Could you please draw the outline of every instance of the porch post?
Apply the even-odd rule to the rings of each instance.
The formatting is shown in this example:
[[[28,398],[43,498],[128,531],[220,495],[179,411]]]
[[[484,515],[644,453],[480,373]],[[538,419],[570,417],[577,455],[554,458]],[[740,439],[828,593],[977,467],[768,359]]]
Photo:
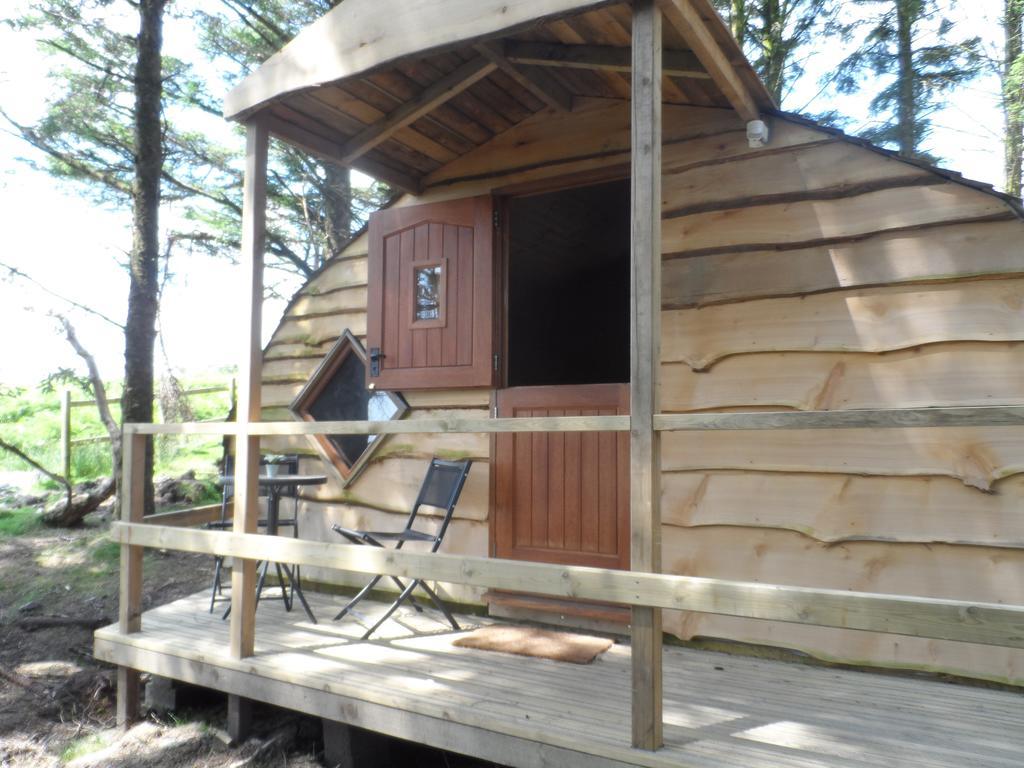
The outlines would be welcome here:
[[[144,489],[143,482],[147,437],[125,428],[122,432],[122,466],[121,487],[117,489],[121,506],[120,510],[121,520],[128,523],[139,523],[143,522],[144,500]],[[118,626],[121,634],[141,632],[143,547],[126,544],[121,544]],[[117,692],[116,721],[119,726],[126,727],[139,718],[139,698],[140,685],[139,672],[135,669],[123,666],[117,666]]]
[[[261,374],[262,366],[261,325],[266,209],[266,184],[268,133],[265,125],[258,118],[247,125],[246,163],[245,168],[241,255],[246,328],[248,338],[239,362],[238,379],[237,436],[235,446],[234,511],[233,530],[237,533],[256,533],[258,519],[257,494],[259,454],[259,437],[248,435],[248,423],[259,421],[261,413]],[[256,564],[253,560],[235,559],[232,570],[230,648],[232,658],[243,658],[254,654]]]
[[[661,267],[661,97],[662,59],[661,12],[653,0],[634,0],[632,21],[631,274],[630,468],[631,568],[637,571],[660,572],[661,563],[660,476],[660,435],[653,430],[653,415],[658,412],[658,379],[660,355]],[[662,628],[660,608],[636,607],[632,608],[632,746],[653,751],[662,745]]]

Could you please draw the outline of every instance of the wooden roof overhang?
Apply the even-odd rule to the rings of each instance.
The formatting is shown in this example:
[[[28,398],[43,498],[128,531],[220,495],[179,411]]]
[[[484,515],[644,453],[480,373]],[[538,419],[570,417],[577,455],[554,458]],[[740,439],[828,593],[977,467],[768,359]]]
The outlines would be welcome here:
[[[630,99],[631,2],[596,0],[344,0],[233,89],[225,101],[225,116],[245,123],[259,116],[273,135],[295,146],[366,173],[407,192],[419,192],[429,175],[543,109],[571,111],[578,97]],[[664,17],[663,102],[672,104],[732,108],[746,121],[776,107],[709,0],[657,0]]]

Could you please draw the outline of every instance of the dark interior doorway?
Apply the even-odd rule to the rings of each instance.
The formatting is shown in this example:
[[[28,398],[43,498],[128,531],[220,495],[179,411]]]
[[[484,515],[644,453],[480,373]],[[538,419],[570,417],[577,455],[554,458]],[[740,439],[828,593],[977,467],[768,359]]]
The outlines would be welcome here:
[[[509,206],[510,237],[508,271],[508,387],[618,383],[629,382],[629,313],[630,193],[628,179],[603,184],[511,199]]]

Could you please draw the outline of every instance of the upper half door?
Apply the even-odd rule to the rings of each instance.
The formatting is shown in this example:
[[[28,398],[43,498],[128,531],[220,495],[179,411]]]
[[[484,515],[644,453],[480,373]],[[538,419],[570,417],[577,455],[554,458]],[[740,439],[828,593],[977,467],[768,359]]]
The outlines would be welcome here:
[[[494,375],[494,335],[493,322],[494,284],[494,251],[493,200],[488,196],[389,209],[371,215],[369,226],[369,296],[367,342],[370,364],[367,369],[367,383],[381,389],[398,389],[491,386]]]

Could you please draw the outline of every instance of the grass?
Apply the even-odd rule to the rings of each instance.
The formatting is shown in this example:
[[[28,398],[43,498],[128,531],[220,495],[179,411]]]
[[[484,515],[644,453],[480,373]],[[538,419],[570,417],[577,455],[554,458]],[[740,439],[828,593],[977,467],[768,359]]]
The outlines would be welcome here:
[[[108,733],[104,732],[98,732],[74,740],[67,745],[61,753],[60,760],[63,763],[69,763],[86,755],[94,753],[107,747],[110,742],[110,737]]]
[[[109,538],[105,533],[85,531],[73,537],[57,536],[51,529],[44,529],[35,532],[43,539],[36,539],[33,555],[34,567],[26,569],[9,569],[0,580],[0,603],[18,605],[32,601],[48,602],[49,597],[56,593],[67,593],[71,587],[78,594],[102,594],[115,584],[120,564],[120,545]],[[154,553],[146,552],[146,559],[151,560]]]
[[[60,449],[61,417],[61,394],[56,391],[46,392],[40,388],[32,389],[0,387],[0,428],[6,440],[16,444],[42,465],[53,471],[60,471],[62,464]],[[155,474],[177,476],[192,468],[204,479],[214,480],[217,473],[215,465],[222,453],[220,437],[212,436],[160,436],[155,442]],[[71,480],[76,483],[95,479],[111,473],[109,442],[93,442],[71,446]],[[226,418],[230,405],[230,395],[227,391],[188,396],[188,404],[196,420],[216,420]],[[105,435],[105,430],[94,406],[72,408],[72,440]],[[183,380],[185,389],[195,389],[228,384],[228,374]],[[20,471],[29,469],[19,458],[0,450],[0,471]],[[72,388],[72,400],[87,400],[92,398],[85,390]],[[47,481],[42,487],[51,490],[58,490],[58,485]],[[111,402],[115,418],[120,416],[117,401]],[[112,393],[119,392],[120,386],[116,383],[107,386]]]
[[[0,538],[26,535],[40,528],[42,524],[38,515],[33,508],[26,507],[9,510],[0,510]]]

